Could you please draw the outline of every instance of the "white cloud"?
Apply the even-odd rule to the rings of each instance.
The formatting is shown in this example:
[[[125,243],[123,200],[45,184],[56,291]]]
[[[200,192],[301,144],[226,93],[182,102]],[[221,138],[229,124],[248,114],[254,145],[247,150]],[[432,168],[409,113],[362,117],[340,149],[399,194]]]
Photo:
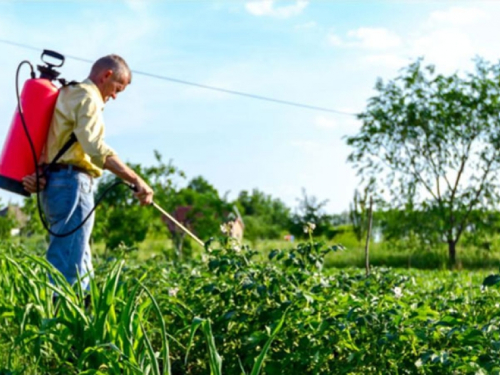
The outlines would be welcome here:
[[[438,70],[446,74],[457,71],[470,71],[473,67],[473,58],[479,56],[492,61],[499,60],[500,42],[498,35],[500,31],[500,24],[496,18],[491,15],[500,12],[500,8],[496,2],[481,3],[477,2],[472,7],[451,7],[446,10],[432,12],[411,37],[407,54],[413,58],[424,55],[426,63],[435,64]]]
[[[419,57],[425,57],[425,64],[434,64],[441,73],[448,74],[458,71],[469,71],[473,69],[473,57],[480,56],[495,62],[499,58],[500,42],[498,35],[500,28],[500,24],[492,15],[497,13],[500,9],[496,2],[475,2],[473,6],[467,7],[458,7],[454,6],[447,9],[432,12],[406,37],[406,49],[399,51],[399,55],[413,60]]]
[[[352,38],[356,40],[355,44],[363,48],[370,49],[375,49],[379,50],[383,49],[387,49],[400,46],[401,44],[401,38],[397,35],[390,31],[384,28],[367,28],[363,27],[356,30],[349,31],[347,35]]]
[[[436,11],[430,14],[430,23],[440,24],[444,24],[442,23],[457,25],[457,26],[464,25],[469,25],[477,23],[482,20],[489,18],[486,12],[480,9],[476,8],[457,7],[453,7],[445,11]]]
[[[341,37],[335,34],[329,34],[327,38],[330,45],[338,47],[341,47],[345,45]]]
[[[328,34],[328,41],[330,45],[338,47],[345,47],[366,49],[373,50],[386,50],[392,48],[399,47],[402,45],[402,41],[399,36],[387,29],[383,28],[370,28],[362,27],[355,30],[352,30],[348,32],[345,38],[343,38],[336,34]]]
[[[132,10],[135,11],[140,12],[145,10],[147,5],[147,2],[143,0],[125,0],[126,5]]]
[[[500,40],[497,36],[500,31],[500,23],[491,15],[500,11],[500,6],[492,2],[487,4],[478,2],[473,6],[467,7],[450,6],[446,9],[429,12],[426,17],[413,25],[409,26],[405,32],[400,34],[390,27],[384,28],[372,28],[364,27],[354,28],[344,34],[332,32],[326,36],[330,46],[357,49],[360,54],[353,64],[361,69],[368,69],[373,66],[384,69],[386,74],[393,74],[396,69],[406,66],[412,61],[419,57],[424,57],[426,64],[435,64],[440,72],[447,74],[457,71],[471,70],[474,64],[473,57],[480,56],[491,61],[497,61],[500,56]],[[372,51],[369,55],[364,51]]]
[[[477,46],[473,41],[469,33],[460,30],[456,28],[441,28],[426,34],[421,35],[412,41],[411,46],[411,55],[415,57],[424,56],[427,62],[435,64],[441,70],[454,71],[462,67],[461,66],[470,64],[472,59],[478,51]]]
[[[387,68],[394,69],[400,68],[409,64],[410,62],[409,58],[404,58],[396,54],[376,54],[374,55],[369,55],[364,57],[364,61],[367,65],[372,66],[376,65],[378,66],[382,66]]]
[[[269,16],[279,18],[287,18],[295,16],[299,14],[308,6],[309,2],[308,0],[297,0],[294,4],[285,6],[275,7],[275,0],[258,0],[247,2],[245,5],[246,10],[253,15],[258,16]]]

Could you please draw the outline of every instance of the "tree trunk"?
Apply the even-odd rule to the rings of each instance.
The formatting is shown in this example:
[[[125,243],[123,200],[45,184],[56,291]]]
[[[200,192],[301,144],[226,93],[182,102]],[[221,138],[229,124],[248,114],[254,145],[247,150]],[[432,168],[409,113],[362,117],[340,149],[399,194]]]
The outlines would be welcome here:
[[[366,276],[369,276],[370,272],[369,251],[369,245],[372,227],[373,209],[373,199],[371,195],[370,197],[369,209],[368,218],[368,224],[366,240],[365,249],[365,260]]]
[[[449,263],[452,268],[454,268],[456,265],[456,241],[450,240],[448,242],[449,259]]]

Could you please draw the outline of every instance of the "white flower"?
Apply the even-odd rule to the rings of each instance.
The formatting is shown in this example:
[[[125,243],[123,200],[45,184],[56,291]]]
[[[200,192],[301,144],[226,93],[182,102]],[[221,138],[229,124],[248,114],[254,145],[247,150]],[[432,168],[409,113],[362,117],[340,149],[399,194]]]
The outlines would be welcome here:
[[[194,268],[191,271],[191,276],[198,277],[200,277],[200,271],[198,269]]]
[[[401,298],[403,296],[402,291],[403,290],[399,287],[395,287],[391,290],[393,291],[396,298]]]
[[[239,246],[235,246],[234,245],[233,250],[237,253],[241,252],[241,247]]]
[[[224,223],[220,225],[221,232],[224,234],[229,236],[231,234],[234,222],[230,221],[231,222]]]
[[[227,226],[225,225],[227,224],[221,224],[220,227],[221,231],[223,234],[227,234],[228,230]]]
[[[312,233],[316,227],[316,224],[311,222],[307,222],[303,227],[304,233]]]
[[[169,288],[168,293],[169,296],[171,297],[175,297],[177,294],[179,290],[179,288],[175,287],[173,288]]]

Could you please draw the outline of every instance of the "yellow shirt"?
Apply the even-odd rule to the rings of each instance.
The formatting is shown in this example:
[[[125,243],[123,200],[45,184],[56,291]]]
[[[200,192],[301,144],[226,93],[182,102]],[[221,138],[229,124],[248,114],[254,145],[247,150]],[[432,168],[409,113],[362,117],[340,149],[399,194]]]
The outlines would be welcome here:
[[[100,177],[103,172],[103,165],[107,156],[116,155],[115,151],[104,143],[104,125],[102,114],[104,103],[100,91],[90,79],[86,79],[82,83],[61,88],[56,104],[50,127],[46,148],[46,162],[51,162],[70,137],[71,133],[75,134],[77,141],[60,158],[57,163],[71,164],[84,169],[93,177]]]

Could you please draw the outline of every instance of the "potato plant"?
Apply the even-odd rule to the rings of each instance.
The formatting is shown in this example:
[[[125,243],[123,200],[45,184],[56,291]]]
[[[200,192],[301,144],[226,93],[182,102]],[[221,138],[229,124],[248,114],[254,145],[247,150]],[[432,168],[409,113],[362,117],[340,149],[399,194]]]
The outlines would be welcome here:
[[[205,252],[199,259],[186,263],[170,262],[156,258],[140,263],[132,259],[122,259],[99,263],[89,295],[70,286],[43,260],[20,248],[4,245],[0,255],[0,374],[247,374],[500,374],[500,332],[499,276],[479,273],[376,269],[367,278],[361,270],[323,270],[324,257],[343,249],[339,246],[327,247],[311,240],[291,250],[273,250],[266,261],[257,261],[253,249],[238,246],[225,237],[205,245]]]

